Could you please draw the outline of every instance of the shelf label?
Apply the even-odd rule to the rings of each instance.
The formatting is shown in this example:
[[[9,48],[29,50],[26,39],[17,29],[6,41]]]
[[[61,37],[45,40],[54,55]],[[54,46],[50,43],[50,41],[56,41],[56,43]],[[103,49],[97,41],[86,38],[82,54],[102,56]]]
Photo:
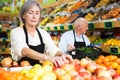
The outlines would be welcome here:
[[[88,23],[88,27],[89,31],[90,29],[94,29],[95,28],[94,23]]]
[[[73,29],[73,25],[71,24],[69,24],[68,27],[69,30],[72,30]]]
[[[62,30],[64,30],[64,26],[62,25],[60,25],[60,30],[64,31]]]
[[[2,42],[6,42],[6,38],[4,38],[3,37]]]
[[[54,26],[54,30],[57,31],[58,30],[57,26]]]
[[[47,31],[50,31],[50,27],[47,27]]]
[[[110,22],[104,22],[104,27],[107,28],[113,28],[113,24],[110,20]]]
[[[41,27],[39,28],[43,29],[45,28]]]
[[[10,29],[6,29],[6,32],[10,32]]]
[[[58,0],[42,0],[42,4],[49,4],[57,1]]]
[[[7,50],[4,48],[2,48],[1,51],[4,52]]]
[[[110,53],[113,54],[118,54],[119,52],[117,47],[110,47]]]

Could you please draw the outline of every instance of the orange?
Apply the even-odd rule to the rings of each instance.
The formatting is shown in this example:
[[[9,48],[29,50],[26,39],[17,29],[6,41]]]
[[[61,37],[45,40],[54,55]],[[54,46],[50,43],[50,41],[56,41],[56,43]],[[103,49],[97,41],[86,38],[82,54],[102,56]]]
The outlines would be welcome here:
[[[99,59],[102,59],[106,57],[102,55],[101,55],[100,54]]]
[[[98,64],[102,64],[102,59],[97,58],[99,59],[95,60],[96,63]]]
[[[109,59],[110,57],[110,61],[115,61],[118,57],[114,55],[110,55]]]
[[[118,67],[118,63],[116,62],[110,62],[112,68],[114,68],[114,69]]]
[[[120,65],[119,65],[116,70],[117,73],[120,74]]]
[[[120,58],[119,58],[114,61],[117,62],[120,66]]]
[[[103,59],[103,63],[105,63],[109,62],[109,58],[107,57],[106,57]]]
[[[111,66],[110,62],[106,62],[105,64],[104,62],[104,66],[106,66],[108,68],[112,67]]]

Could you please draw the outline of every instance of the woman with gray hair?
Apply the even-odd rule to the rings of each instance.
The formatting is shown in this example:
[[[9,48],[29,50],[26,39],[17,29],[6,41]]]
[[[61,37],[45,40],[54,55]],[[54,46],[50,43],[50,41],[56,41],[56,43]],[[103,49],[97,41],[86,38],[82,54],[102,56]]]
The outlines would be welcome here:
[[[67,62],[66,58],[67,59],[72,60],[72,57],[69,55],[67,55],[60,51],[60,50],[55,44],[52,40],[52,39],[48,33],[44,30],[39,27],[39,23],[40,23],[41,16],[40,14],[42,10],[38,2],[37,2],[33,0],[27,0],[23,5],[20,10],[20,16],[23,23],[23,26],[18,27],[11,30],[11,52],[12,58],[20,63],[21,61],[26,60],[30,62],[32,66],[33,65],[36,64],[40,62],[44,62],[45,60],[49,60],[53,62],[55,66],[60,66]]]
[[[90,42],[88,38],[85,34],[88,29],[88,21],[84,18],[77,18],[73,24],[74,28],[74,30],[66,31],[68,32],[63,33],[60,39],[59,46],[59,47],[64,53],[68,53],[66,52],[71,51],[75,49],[76,48],[86,47],[86,46],[90,45]],[[72,55],[79,56],[81,55],[76,55],[75,53]]]

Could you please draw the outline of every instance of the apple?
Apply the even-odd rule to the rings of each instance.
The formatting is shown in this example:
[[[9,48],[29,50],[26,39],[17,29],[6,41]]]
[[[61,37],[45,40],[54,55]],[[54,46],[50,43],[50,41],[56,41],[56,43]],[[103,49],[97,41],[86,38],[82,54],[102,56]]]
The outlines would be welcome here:
[[[112,79],[115,80],[120,80],[120,76],[116,76]]]
[[[53,62],[52,62],[48,60],[45,61],[41,64],[44,66],[48,65],[47,66],[55,67],[54,66]]]
[[[112,80],[112,78],[104,76],[100,76],[99,75],[98,80]]]
[[[113,78],[114,74],[115,76],[116,71],[112,68],[108,68],[107,70]]]
[[[81,76],[79,75],[75,75],[71,77],[71,80],[83,80],[85,79]]]
[[[73,66],[80,65],[80,60],[78,59],[72,59],[74,60],[69,63],[75,65]]]
[[[44,67],[43,65],[43,68],[46,72],[54,70],[53,69],[53,67],[49,65],[45,65]]]
[[[27,69],[22,69],[22,71],[21,69],[19,73],[22,74],[28,74],[29,72],[29,70]]]
[[[13,61],[12,66],[14,67],[18,67],[19,66],[17,62],[15,61]]]
[[[34,73],[30,73],[30,72],[24,75],[30,80],[39,80],[39,76]]]
[[[79,65],[77,65],[76,64],[75,69],[78,73],[83,72],[87,71],[86,70],[85,68]]]
[[[47,72],[45,73],[41,76],[39,80],[57,80],[57,78],[55,74],[56,73],[51,72]]]
[[[63,75],[67,73],[66,72],[64,69],[60,68],[59,68],[55,70],[54,71],[54,72],[56,75],[58,77]]]
[[[113,80],[120,80],[120,74],[116,73],[115,73],[113,77]]]
[[[107,70],[101,67],[97,67],[94,72],[93,74],[97,75],[99,73],[103,70]]]
[[[92,75],[90,79],[91,80],[98,80],[96,75]]]
[[[58,76],[58,80],[71,80],[71,75],[67,74],[63,74],[65,75]]]
[[[90,79],[92,75],[89,71],[84,71],[86,72],[81,72],[78,74],[84,78],[84,80],[90,80]]]
[[[97,68],[95,71],[95,76],[96,74],[98,78],[99,76],[100,80],[102,80],[101,77],[103,77],[103,80],[106,80],[106,79],[110,80],[112,79],[112,77],[109,72],[110,71],[108,71],[105,69],[101,68]],[[104,78],[105,78],[105,79],[104,79]]]
[[[65,70],[67,72],[72,71],[70,70],[75,70],[75,69],[74,65],[70,64],[64,64],[61,68]]]
[[[97,66],[97,64],[92,62],[90,63],[88,63],[86,67],[86,69],[92,73],[96,70]]]
[[[43,75],[44,72],[45,74],[45,69],[44,71],[43,67],[38,67],[40,68],[36,67],[33,67],[35,68],[31,68],[29,71],[29,73],[33,73],[34,75],[38,75],[39,76]]]
[[[86,58],[82,58],[80,61],[80,65],[84,67],[86,67],[86,66],[89,62]]]
[[[101,70],[97,75],[98,77],[101,76],[111,77],[110,73],[109,72],[105,70]]]
[[[41,68],[42,66],[40,64],[36,64],[31,68]]]
[[[66,73],[69,74],[72,76],[79,75],[79,74],[76,70],[72,70]]]

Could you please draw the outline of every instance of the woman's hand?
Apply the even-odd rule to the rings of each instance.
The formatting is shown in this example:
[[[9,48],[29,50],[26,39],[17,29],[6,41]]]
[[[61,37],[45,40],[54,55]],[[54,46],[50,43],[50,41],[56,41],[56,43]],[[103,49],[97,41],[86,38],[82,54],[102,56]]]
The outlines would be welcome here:
[[[54,66],[56,67],[60,67],[64,64],[72,61],[73,59],[71,55],[64,53],[63,53],[59,51],[58,50],[58,55],[54,56],[52,56],[44,55],[44,60],[42,61],[41,59],[40,63],[42,63],[46,60],[51,60],[49,61],[53,62]]]
[[[50,59],[52,61],[56,67],[60,67],[64,64],[69,62],[73,60],[72,56],[64,53],[60,56],[56,56]]]

